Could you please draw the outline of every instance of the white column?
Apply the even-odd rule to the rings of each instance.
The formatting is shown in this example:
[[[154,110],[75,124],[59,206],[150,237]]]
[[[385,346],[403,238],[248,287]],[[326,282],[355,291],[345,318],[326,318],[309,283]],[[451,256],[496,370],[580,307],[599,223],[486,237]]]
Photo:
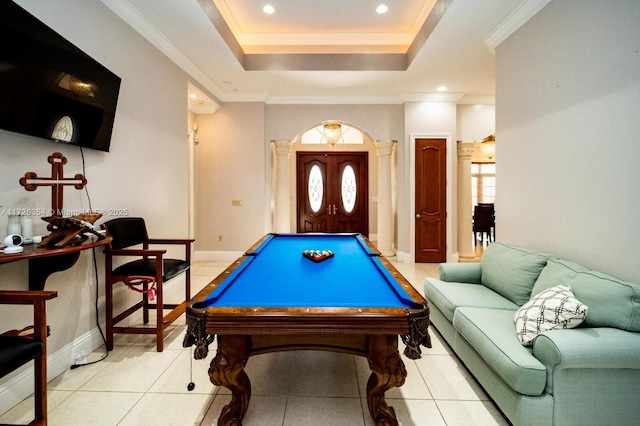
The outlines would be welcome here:
[[[276,172],[275,217],[275,232],[279,232],[286,233],[291,232],[290,225],[290,204],[289,181],[289,157],[291,150],[292,141],[288,140],[272,140],[274,146],[276,155]]]
[[[473,262],[477,261],[472,245],[472,213],[471,168],[471,160],[474,148],[474,143],[468,143],[458,142],[457,146],[458,168],[458,197],[457,201],[458,207],[458,215],[457,219],[458,225],[458,249],[460,262]]]
[[[378,157],[378,236],[377,247],[383,256],[394,256],[395,252],[393,248],[393,225],[392,194],[392,156],[394,145],[397,141],[375,141]]]

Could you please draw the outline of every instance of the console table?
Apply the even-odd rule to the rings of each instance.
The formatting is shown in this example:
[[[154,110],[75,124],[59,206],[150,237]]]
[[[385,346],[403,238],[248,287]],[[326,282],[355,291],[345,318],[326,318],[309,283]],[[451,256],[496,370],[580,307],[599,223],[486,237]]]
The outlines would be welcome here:
[[[28,260],[29,264],[28,277],[29,290],[36,290],[41,291],[44,289],[46,280],[51,274],[69,269],[77,262],[81,251],[105,245],[111,242],[112,237],[107,235],[105,239],[99,240],[88,239],[78,244],[64,247],[40,247],[36,244],[24,245],[24,252],[13,254],[8,254],[0,253],[0,264],[18,261]]]

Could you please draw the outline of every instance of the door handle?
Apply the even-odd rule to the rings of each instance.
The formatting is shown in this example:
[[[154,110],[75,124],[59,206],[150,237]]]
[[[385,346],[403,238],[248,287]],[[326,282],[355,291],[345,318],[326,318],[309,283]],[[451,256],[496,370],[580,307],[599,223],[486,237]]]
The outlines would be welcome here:
[[[416,216],[417,219],[420,219],[422,217],[421,214],[417,213]]]
[[[337,209],[336,205],[328,205],[327,209],[328,215],[333,215],[337,214]]]

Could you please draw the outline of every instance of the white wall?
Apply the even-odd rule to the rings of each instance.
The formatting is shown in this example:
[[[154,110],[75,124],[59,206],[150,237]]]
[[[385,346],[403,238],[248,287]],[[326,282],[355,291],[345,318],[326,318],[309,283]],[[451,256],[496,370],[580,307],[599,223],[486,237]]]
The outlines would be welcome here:
[[[457,107],[457,140],[464,142],[470,142],[479,141],[491,134],[495,133],[495,105],[489,104],[459,104]]]
[[[496,49],[497,71],[496,115],[497,187],[496,209],[500,240],[543,250],[625,279],[640,282],[640,271],[637,266],[640,252],[640,229],[638,225],[640,169],[638,162],[640,158],[640,110],[638,102],[640,98],[640,2],[633,0],[611,2],[565,0],[552,2]]]
[[[188,231],[187,192],[187,75],[97,1],[75,0],[36,1],[20,0],[19,4],[119,76],[122,80],[110,153],[85,150],[87,186],[94,210],[127,209],[129,215],[145,216],[151,234],[159,237],[186,236]],[[72,269],[51,275],[45,289],[58,291],[59,297],[48,303],[48,320],[52,333],[49,339],[50,378],[56,375],[73,363],[73,353],[79,348],[90,351],[102,343],[96,328],[94,308],[96,286],[90,253],[85,251]],[[5,208],[50,208],[51,191],[44,187],[29,193],[17,182],[29,170],[48,177],[52,170],[46,158],[57,150],[69,159],[64,171],[66,177],[82,172],[80,149],[7,132],[0,133],[0,211]],[[0,289],[27,289],[27,261],[0,265]],[[1,307],[0,322],[2,330],[20,328],[32,323],[28,310]],[[67,188],[64,193],[64,209],[88,209],[89,205],[85,192]],[[103,254],[99,249],[96,253],[98,260],[100,306],[103,306]],[[10,401],[2,386],[11,376],[0,383],[0,413]],[[46,234],[44,222],[35,217],[36,232]],[[0,233],[6,233],[6,217],[0,216]],[[25,381],[27,394],[32,392],[33,382]],[[12,388],[11,398],[20,398],[20,392]],[[100,311],[100,321],[104,324],[104,312]]]

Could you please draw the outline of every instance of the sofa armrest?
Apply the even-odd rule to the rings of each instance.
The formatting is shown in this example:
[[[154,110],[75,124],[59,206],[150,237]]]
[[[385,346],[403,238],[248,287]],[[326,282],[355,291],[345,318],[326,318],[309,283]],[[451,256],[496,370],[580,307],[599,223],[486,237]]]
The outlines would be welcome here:
[[[447,263],[441,263],[438,267],[438,271],[440,280],[448,282],[454,282],[480,284],[481,282],[481,267],[480,263],[456,263],[451,262]]]
[[[631,332],[613,328],[600,327],[596,328],[579,328],[567,330],[554,330],[543,333],[534,340],[533,355],[547,367],[547,372],[556,369],[640,369],[640,333]]]

